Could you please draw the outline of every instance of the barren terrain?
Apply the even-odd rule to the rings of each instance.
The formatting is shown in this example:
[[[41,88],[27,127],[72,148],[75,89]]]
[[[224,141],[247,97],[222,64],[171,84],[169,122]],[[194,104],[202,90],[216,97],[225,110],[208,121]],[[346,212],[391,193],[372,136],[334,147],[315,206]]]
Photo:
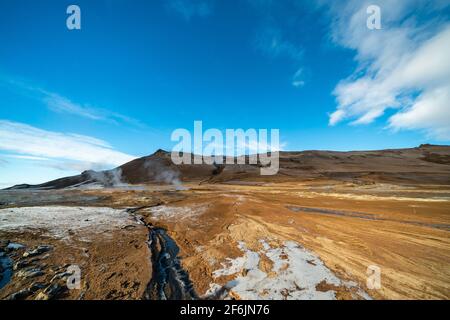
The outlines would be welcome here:
[[[450,299],[450,147],[424,146],[413,149],[344,153],[321,152],[289,153],[281,155],[281,170],[277,176],[264,178],[255,173],[256,166],[212,168],[205,165],[189,171],[187,167],[175,168],[171,183],[157,179],[154,172],[147,173],[145,181],[141,162],[151,157],[152,163],[160,171],[168,156],[162,151],[152,156],[121,166],[123,185],[105,185],[86,173],[36,187],[24,186],[0,192],[0,251],[2,278],[0,284],[0,299]],[[71,275],[66,269],[73,264],[81,268],[81,284],[79,289],[67,289],[66,281]],[[381,288],[367,288],[367,268],[375,265],[381,269]]]

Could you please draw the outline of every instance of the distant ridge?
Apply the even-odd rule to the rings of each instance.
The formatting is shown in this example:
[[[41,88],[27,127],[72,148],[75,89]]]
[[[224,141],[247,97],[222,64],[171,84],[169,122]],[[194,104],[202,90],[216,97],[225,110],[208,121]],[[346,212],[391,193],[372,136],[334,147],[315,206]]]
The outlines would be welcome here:
[[[450,184],[450,146],[423,144],[415,148],[341,152],[333,151],[322,151],[280,152],[280,169],[277,175],[271,176],[261,176],[259,165],[213,165],[204,164],[196,165],[176,165],[171,162],[170,152],[160,149],[151,155],[135,159],[112,170],[100,171],[84,171],[79,175],[57,179],[38,185],[20,184],[4,190],[21,190],[28,189],[41,190],[70,188],[87,186],[93,184],[106,187],[124,184],[144,184],[148,183],[175,184],[186,182],[211,183],[253,183],[302,181],[312,179],[327,179],[365,183],[371,183],[379,181],[406,183],[439,184],[446,185]]]

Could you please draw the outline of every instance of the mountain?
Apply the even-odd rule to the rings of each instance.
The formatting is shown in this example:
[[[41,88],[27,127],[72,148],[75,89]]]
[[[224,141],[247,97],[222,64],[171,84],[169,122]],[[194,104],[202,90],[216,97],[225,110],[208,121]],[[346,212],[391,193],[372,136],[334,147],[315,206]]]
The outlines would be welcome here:
[[[375,151],[355,151],[347,152],[323,151],[280,152],[279,163],[280,168],[277,174],[272,176],[264,176],[260,175],[261,164],[254,165],[246,164],[242,165],[192,164],[175,165],[171,160],[170,152],[159,150],[151,155],[133,160],[114,169],[105,171],[85,171],[79,175],[59,179],[36,185],[20,184],[6,190],[31,189],[58,189],[84,186],[93,184],[105,186],[118,186],[126,184],[142,184],[149,183],[176,184],[184,182],[211,183],[247,183],[303,181],[313,179],[321,179],[345,181],[360,183],[389,182],[404,183],[437,184],[445,185],[450,184],[450,146],[430,145],[426,144],[416,148],[402,149],[390,149]]]

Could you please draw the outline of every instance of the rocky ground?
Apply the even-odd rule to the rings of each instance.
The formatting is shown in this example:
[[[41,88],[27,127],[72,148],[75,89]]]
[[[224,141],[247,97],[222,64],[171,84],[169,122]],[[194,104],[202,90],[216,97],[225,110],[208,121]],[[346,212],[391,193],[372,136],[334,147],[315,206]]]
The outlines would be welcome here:
[[[226,183],[186,183],[181,187],[146,185],[133,190],[116,188],[92,190],[0,191],[0,223],[1,299],[166,299],[176,298],[231,299],[450,299],[450,189],[444,185],[352,182],[322,179],[299,182],[260,183],[249,185]],[[368,266],[378,266],[381,271],[381,289],[367,288]],[[81,281],[79,290],[67,287],[73,265],[80,267]]]
[[[48,207],[23,207],[0,210],[0,232],[1,238],[0,251],[3,256],[9,258],[9,269],[12,273],[11,278],[0,291],[0,298],[7,299],[140,299],[150,278],[151,267],[146,243],[148,235],[147,228],[122,211],[107,208],[50,206]],[[66,285],[73,272],[74,265],[81,271],[80,287],[73,289]]]

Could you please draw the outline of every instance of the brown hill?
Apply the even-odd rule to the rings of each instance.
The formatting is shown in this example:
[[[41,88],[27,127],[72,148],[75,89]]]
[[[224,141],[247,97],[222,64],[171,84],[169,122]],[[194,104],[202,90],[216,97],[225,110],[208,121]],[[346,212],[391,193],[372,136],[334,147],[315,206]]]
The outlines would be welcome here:
[[[372,183],[380,181],[396,183],[433,184],[450,185],[450,146],[422,145],[416,148],[402,149],[391,149],[375,151],[355,151],[347,152],[323,151],[280,152],[280,168],[278,174],[271,176],[260,176],[260,165],[233,165],[229,164],[221,165],[176,165],[172,163],[169,152],[160,149],[152,155],[136,159],[114,169],[100,172],[92,171],[86,171],[76,176],[62,178],[38,185],[18,185],[8,189],[56,189],[80,186],[95,183],[105,186],[119,186],[125,184],[141,184],[150,183],[177,184],[182,182],[217,183],[251,183],[301,181],[313,179],[327,179],[348,181],[360,183]]]

